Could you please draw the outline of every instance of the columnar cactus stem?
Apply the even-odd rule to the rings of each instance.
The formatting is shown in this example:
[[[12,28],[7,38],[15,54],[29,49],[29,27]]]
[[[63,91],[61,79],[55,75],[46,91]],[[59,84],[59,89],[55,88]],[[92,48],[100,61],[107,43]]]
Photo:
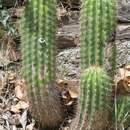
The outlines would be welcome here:
[[[81,83],[80,102],[81,108],[80,113],[80,117],[78,126],[76,130],[86,130],[91,129],[93,118],[94,115],[96,111],[102,109],[103,107],[105,108],[107,102],[108,88],[110,84],[109,80],[106,73],[102,68],[104,60],[104,48],[110,34],[114,28],[115,24],[115,0],[82,0],[81,11],[80,23],[81,33],[80,35],[81,39],[81,64],[83,75],[81,78]],[[86,126],[85,124],[85,120],[87,124]]]
[[[43,84],[42,82],[47,78],[49,81],[54,79],[54,74],[55,66],[54,68],[55,61],[55,57],[54,59],[55,51],[54,53],[55,48],[54,44],[55,38],[56,24],[55,9],[56,8],[52,5],[56,3],[55,2],[50,0],[52,2],[41,0],[37,0],[39,1],[28,1],[28,2],[25,9],[23,19],[22,17],[21,27],[22,43],[22,47],[24,74],[27,79],[27,80],[31,87],[32,85],[33,84],[38,86],[42,86]],[[29,76],[28,75],[29,72],[32,76],[33,77]],[[44,73],[40,73],[44,70]],[[31,79],[34,82],[30,82]],[[44,68],[43,67],[44,64]]]
[[[28,97],[30,102],[31,108],[32,113],[35,118],[40,121],[44,129],[50,130],[51,129],[57,129],[61,125],[60,124],[64,119],[64,114],[63,109],[60,102],[59,94],[59,90],[56,83],[54,82],[55,78],[55,43],[56,21],[56,0],[28,0],[25,8],[23,13],[23,17],[22,17],[20,30],[22,43],[21,48],[22,48],[23,64],[23,74],[27,84],[27,89]]]
[[[85,68],[92,64],[96,64],[103,65],[104,57],[104,49],[105,43],[108,37],[108,36],[114,28],[113,28],[115,24],[115,13],[114,9],[115,5],[115,0],[107,1],[109,0],[82,0],[81,11],[80,23],[81,27],[81,64],[82,68]]]
[[[94,114],[97,110],[101,110],[105,108],[106,106],[107,98],[109,90],[109,79],[105,72],[102,68],[94,66],[90,67],[91,68],[86,69],[82,75],[81,80],[81,95],[80,99],[81,105],[81,110],[79,122],[80,122],[79,125],[78,129],[81,130],[83,129],[86,130],[90,128],[91,128],[92,123]],[[87,120],[88,127],[84,129],[84,125],[86,118]]]

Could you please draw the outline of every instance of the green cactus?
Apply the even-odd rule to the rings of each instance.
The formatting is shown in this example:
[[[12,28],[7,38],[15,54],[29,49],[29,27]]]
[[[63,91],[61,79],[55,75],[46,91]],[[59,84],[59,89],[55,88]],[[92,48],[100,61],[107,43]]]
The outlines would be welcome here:
[[[81,32],[80,36],[81,40],[81,66],[83,74],[81,77],[81,82],[80,103],[81,109],[80,113],[80,117],[77,129],[75,130],[84,130],[91,129],[94,113],[98,110],[104,108],[108,105],[106,101],[108,94],[108,88],[110,85],[110,81],[107,75],[107,74],[102,68],[104,60],[104,50],[105,44],[106,44],[110,34],[114,29],[115,25],[115,0],[82,0],[80,22],[80,28]],[[87,122],[88,120],[87,127],[84,123],[86,119],[87,116]]]
[[[92,123],[94,114],[98,110],[104,109],[106,107],[106,103],[108,99],[107,96],[108,96],[109,88],[109,79],[105,72],[102,68],[94,66],[92,66],[85,70],[81,77],[81,97],[80,95],[81,111],[80,116],[79,125],[77,129],[78,130],[84,129],[85,130],[91,128]],[[88,127],[86,128],[85,129],[83,125],[86,118],[87,120]]]
[[[117,51],[116,44],[114,43],[111,50],[111,55],[109,59],[109,61],[111,68],[111,74],[110,74],[112,79],[114,79],[115,74],[117,69],[116,70],[117,64],[116,60],[117,56],[116,58],[117,54]]]
[[[34,86],[36,87],[40,87],[44,85],[42,82],[45,81],[45,72],[44,74],[45,66],[45,60],[46,52],[45,52],[47,49],[46,44],[44,41],[44,40],[46,41],[45,37],[46,25],[46,20],[48,9],[47,3],[44,1],[36,1],[30,0],[32,1],[27,1],[27,4],[25,8],[21,22],[21,28],[20,28],[22,44],[21,46],[22,50],[23,62],[23,74],[25,78],[27,83],[30,88],[28,92],[30,94],[29,97],[36,98],[33,91],[34,90]],[[52,62],[51,60],[50,62]]]
[[[55,14],[56,14],[55,10],[55,6],[54,6],[56,2],[52,0],[49,1],[41,0],[36,1],[30,0],[26,5],[22,20],[21,21],[21,28],[20,30],[22,38],[22,44],[23,64],[23,69],[24,75],[30,87],[31,86],[36,86],[40,87],[43,86],[43,81],[44,83],[46,79],[49,81],[54,79],[54,72],[55,68],[54,65],[55,61],[54,52],[55,48],[54,43],[56,27],[56,18]],[[44,71],[43,73],[41,72]]]
[[[103,65],[104,57],[104,47],[105,43],[108,38],[108,36],[114,28],[115,22],[115,0],[82,0],[81,11],[80,23],[81,33],[80,38],[81,36],[81,65],[83,69],[89,66],[89,65],[96,64]]]
[[[26,81],[27,85],[27,91],[32,113],[35,118],[43,125],[43,129],[56,129],[59,124],[61,123],[64,118],[63,112],[61,107],[60,98],[58,97],[59,93],[59,92],[58,88],[55,82],[55,43],[56,21],[56,0],[28,0],[26,4],[26,6],[23,13],[23,17],[22,17],[20,30],[22,43],[21,47],[23,59],[22,64],[23,75]]]

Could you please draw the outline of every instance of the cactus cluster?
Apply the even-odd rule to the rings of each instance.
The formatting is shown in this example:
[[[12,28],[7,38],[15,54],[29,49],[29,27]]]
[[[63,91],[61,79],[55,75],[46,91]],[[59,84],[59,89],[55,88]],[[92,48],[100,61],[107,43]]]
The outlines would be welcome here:
[[[59,109],[60,104],[59,100],[57,96],[58,92],[54,86],[55,74],[55,42],[56,20],[56,0],[28,0],[22,17],[20,30],[22,43],[21,48],[22,48],[23,64],[23,74],[26,80],[28,87],[28,94],[31,101],[32,107],[37,117],[40,121],[44,121],[43,124],[51,125],[48,123],[54,123],[54,127],[55,125],[55,120],[59,120],[56,123],[61,123],[61,119],[63,122],[63,118],[62,114],[65,113]],[[113,30],[115,25],[115,0],[82,0],[81,11],[80,16],[80,28],[81,32],[80,36],[81,40],[81,65],[82,71],[80,88],[80,115],[78,123],[75,130],[86,130],[91,129],[92,124],[94,115],[96,111],[106,108],[108,100],[108,97],[110,82],[106,72],[103,67],[104,59],[104,47],[107,42],[109,35]],[[48,91],[44,89],[47,85]],[[58,113],[58,115],[52,114],[54,113]],[[86,122],[87,119],[87,125],[84,125]],[[43,127],[46,129],[48,127]],[[49,119],[46,121],[44,120]],[[50,111],[47,110],[50,109]]]

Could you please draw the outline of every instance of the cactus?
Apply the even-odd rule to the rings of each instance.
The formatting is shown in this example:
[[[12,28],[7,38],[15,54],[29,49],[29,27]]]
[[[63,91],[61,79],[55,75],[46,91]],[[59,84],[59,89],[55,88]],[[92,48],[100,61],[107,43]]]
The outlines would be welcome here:
[[[63,112],[61,107],[60,98],[58,97],[59,93],[59,91],[56,83],[54,82],[55,78],[55,43],[56,21],[56,0],[28,0],[26,4],[26,6],[23,13],[23,17],[22,17],[20,30],[22,43],[21,47],[23,59],[22,65],[23,63],[22,72],[27,84],[27,91],[31,109],[33,115],[42,125],[43,129],[59,129],[57,128],[64,118]]]
[[[84,126],[84,122],[86,119],[87,116],[87,120],[88,128],[86,129],[89,129],[91,127],[93,119],[93,117],[96,111],[99,110],[104,109],[106,107],[106,103],[108,99],[107,96],[108,96],[109,88],[109,79],[105,72],[102,68],[96,66],[92,66],[85,70],[81,77],[81,98],[80,96],[81,110],[80,117],[78,129],[81,130]],[[84,130],[86,130],[85,127]]]
[[[115,74],[117,69],[116,70],[117,66],[116,57],[117,59],[116,55],[117,57],[117,51],[116,44],[114,43],[111,49],[111,55],[108,60],[109,63],[111,67],[111,72],[110,73],[111,79],[114,79]],[[107,69],[107,68],[106,67],[106,69]]]
[[[27,4],[25,9],[23,17],[21,21],[21,30],[20,28],[22,39],[22,44],[23,64],[23,72],[27,82],[28,82],[29,86],[34,86],[32,85],[39,87],[43,86],[43,81],[44,83],[46,79],[49,81],[54,79],[54,72],[55,68],[54,66],[55,60],[54,53],[54,44],[56,24],[55,12],[55,8],[54,6],[56,2],[51,0],[47,2],[44,0],[40,0],[36,1],[30,0]]]
[[[107,98],[109,91],[108,87],[110,86],[110,81],[106,73],[103,68],[104,56],[104,48],[110,34],[113,30],[115,25],[115,0],[82,0],[81,11],[80,24],[81,32],[80,36],[81,40],[81,65],[82,71],[83,73],[81,77],[81,81],[80,104],[81,108],[80,109],[80,116],[77,129],[75,130],[84,130],[91,129],[92,124],[93,122],[93,118],[96,111],[101,109],[108,105]],[[87,126],[85,125],[84,124],[86,120],[86,116],[87,118]]]
[[[89,65],[96,64],[103,65],[104,57],[104,49],[105,43],[108,38],[108,36],[114,28],[115,24],[115,0],[82,0],[81,11],[80,23],[81,33],[80,38],[81,36],[81,65],[83,69],[89,66]]]

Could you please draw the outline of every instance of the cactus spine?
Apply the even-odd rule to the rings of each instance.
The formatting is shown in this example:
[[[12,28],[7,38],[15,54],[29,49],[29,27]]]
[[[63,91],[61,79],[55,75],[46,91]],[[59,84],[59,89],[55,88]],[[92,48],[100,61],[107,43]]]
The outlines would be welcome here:
[[[56,0],[28,0],[25,8],[23,13],[23,17],[22,17],[20,30],[22,43],[21,48],[22,48],[23,64],[23,74],[27,84],[27,91],[30,103],[32,107],[31,111],[32,111],[33,116],[43,124],[43,129],[58,129],[57,126],[62,122],[63,118],[63,113],[61,107],[60,100],[58,96],[59,92],[58,88],[54,82],[55,78],[55,43],[56,21]]]
[[[81,108],[80,109],[80,116],[78,126],[76,130],[86,130],[91,129],[93,121],[94,114],[96,111],[106,107],[108,92],[110,83],[107,75],[103,68],[102,68],[104,60],[104,47],[109,35],[113,29],[115,24],[115,0],[82,0],[81,11],[80,24],[81,32],[80,36],[81,40],[81,63],[82,71],[83,73],[81,77],[81,81],[80,104]],[[87,126],[85,125],[84,124],[87,119]]]

